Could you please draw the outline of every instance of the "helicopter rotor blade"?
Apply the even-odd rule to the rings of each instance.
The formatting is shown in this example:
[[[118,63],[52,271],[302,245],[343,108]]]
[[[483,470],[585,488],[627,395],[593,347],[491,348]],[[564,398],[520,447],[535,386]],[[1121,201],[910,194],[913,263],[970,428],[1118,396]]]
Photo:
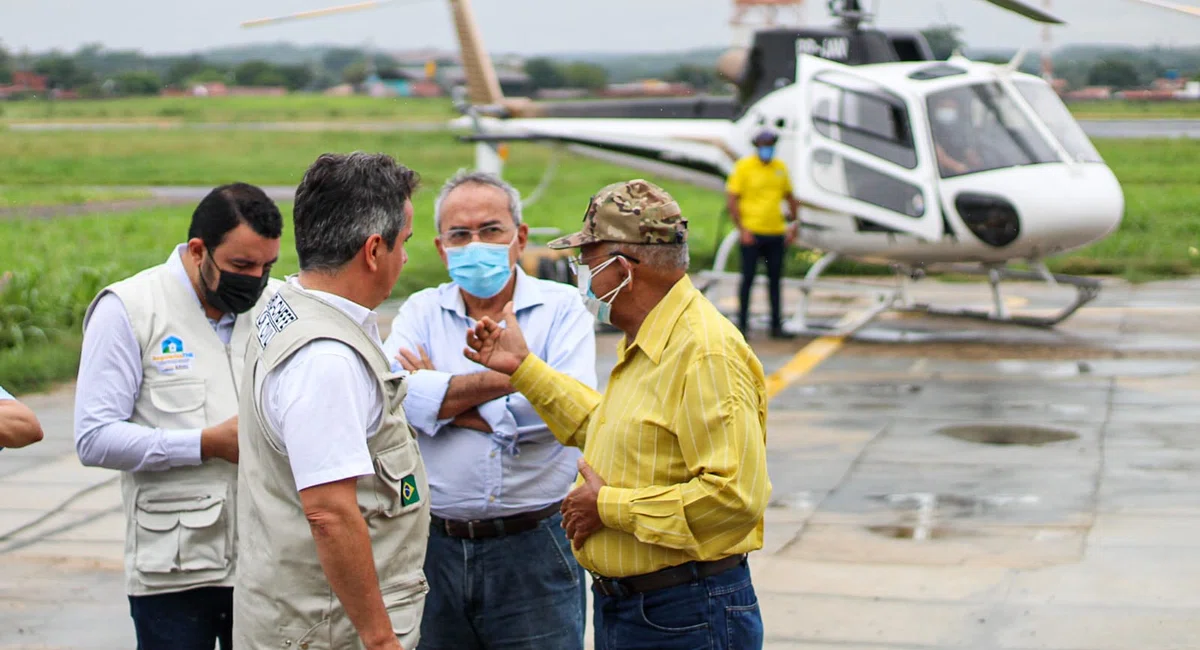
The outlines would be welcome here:
[[[994,5],[1038,22],[1062,25],[1066,22],[1039,8],[1020,0],[984,0]]]
[[[369,0],[362,2],[307,11],[281,16],[244,21],[240,24],[243,28],[263,26],[296,20],[300,20],[333,14],[357,11],[377,8],[381,6],[394,3],[401,0]],[[408,0],[409,4],[414,0]]]
[[[1161,0],[1133,0],[1141,3],[1166,9],[1188,14],[1195,16],[1200,17],[1200,7],[1182,5]]]

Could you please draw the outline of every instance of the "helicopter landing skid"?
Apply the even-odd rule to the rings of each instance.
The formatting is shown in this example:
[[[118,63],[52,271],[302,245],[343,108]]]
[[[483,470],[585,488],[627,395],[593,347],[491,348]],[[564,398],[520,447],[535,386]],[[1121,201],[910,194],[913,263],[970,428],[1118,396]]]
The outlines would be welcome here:
[[[802,280],[785,279],[783,283],[800,289],[800,299],[796,309],[783,325],[785,331],[802,336],[842,335],[858,338],[872,338],[867,333],[858,331],[881,314],[889,311],[926,314],[936,316],[977,319],[995,323],[1047,329],[1061,323],[1098,296],[1102,284],[1094,279],[1051,273],[1041,262],[1033,262],[1034,271],[1026,271],[997,266],[983,267],[950,266],[946,270],[968,274],[987,274],[992,291],[993,307],[991,311],[939,308],[927,303],[915,303],[909,294],[909,281],[922,279],[926,274],[925,269],[894,266],[898,281],[895,287],[872,287],[873,300],[862,314],[865,319],[848,327],[846,321],[815,321],[808,316],[811,292],[817,287],[832,288],[842,283],[823,281],[817,284],[819,276],[839,258],[839,254],[830,252],[821,257],[810,269]],[[1075,299],[1067,306],[1052,316],[1011,315],[1001,295],[1000,284],[1005,280],[1044,280],[1051,286],[1066,285],[1076,288]],[[699,273],[698,287],[706,296],[722,280],[740,282],[740,274],[716,269]],[[900,338],[904,340],[922,340],[947,335],[906,331]],[[891,341],[898,333],[892,332],[886,338]],[[856,284],[855,291],[862,291],[865,287]],[[755,284],[762,283],[766,278],[758,277]],[[964,338],[973,338],[967,333],[961,333]]]
[[[905,300],[903,305],[896,307],[896,311],[916,312],[939,316],[970,318],[1036,328],[1051,328],[1067,319],[1082,307],[1096,298],[1101,290],[1101,283],[1094,279],[1068,275],[1051,273],[1042,262],[1034,263],[1035,271],[1024,271],[1003,267],[976,268],[972,267],[954,268],[955,272],[973,274],[986,273],[992,290],[993,309],[987,312],[967,309],[958,310],[938,308],[926,303],[912,303]],[[1023,315],[1010,315],[1001,295],[1000,284],[1005,280],[1045,280],[1050,286],[1067,285],[1076,288],[1075,298],[1070,304],[1053,316],[1043,317]]]

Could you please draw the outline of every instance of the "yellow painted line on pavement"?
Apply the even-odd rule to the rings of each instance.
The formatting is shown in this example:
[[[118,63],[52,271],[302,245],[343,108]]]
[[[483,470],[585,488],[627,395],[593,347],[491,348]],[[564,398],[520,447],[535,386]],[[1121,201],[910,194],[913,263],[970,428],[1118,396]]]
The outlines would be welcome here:
[[[822,362],[843,346],[846,337],[842,335],[832,335],[818,338],[799,350],[790,361],[781,368],[767,377],[766,388],[768,400],[772,399],[780,392],[811,371]]]
[[[849,336],[868,323],[886,308],[891,302],[883,302],[863,311],[847,313],[834,327],[835,334],[821,336],[802,348],[781,368],[766,378],[766,389],[768,400],[772,399],[779,393],[811,371],[841,348]]]

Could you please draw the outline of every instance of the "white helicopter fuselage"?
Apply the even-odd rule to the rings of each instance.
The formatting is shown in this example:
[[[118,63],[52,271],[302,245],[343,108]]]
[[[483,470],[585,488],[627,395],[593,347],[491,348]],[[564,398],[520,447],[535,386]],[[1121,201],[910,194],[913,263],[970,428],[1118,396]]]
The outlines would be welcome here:
[[[662,163],[705,169],[716,178],[728,175],[739,158],[753,154],[752,137],[766,127],[780,135],[775,152],[788,166],[794,192],[803,205],[798,245],[875,263],[922,265],[963,262],[993,264],[1025,259],[1040,260],[1096,242],[1117,229],[1125,208],[1120,184],[1050,86],[1041,79],[1003,66],[961,59],[849,66],[801,53],[796,80],[763,97],[735,121],[715,119],[547,118],[485,119],[479,123],[488,134],[538,136],[613,150],[637,150]],[[957,102],[958,114],[944,123],[937,120],[939,107]]]

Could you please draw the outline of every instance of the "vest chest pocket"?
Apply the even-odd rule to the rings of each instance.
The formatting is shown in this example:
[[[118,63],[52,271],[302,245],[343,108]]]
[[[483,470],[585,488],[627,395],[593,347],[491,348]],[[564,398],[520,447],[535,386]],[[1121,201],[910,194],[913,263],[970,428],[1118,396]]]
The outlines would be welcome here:
[[[177,574],[185,572],[219,570],[229,567],[230,536],[229,520],[224,489],[206,492],[201,488],[194,493],[184,494],[155,491],[140,493],[135,503],[136,536],[135,545],[135,567],[143,574]]]
[[[387,517],[393,517],[420,509],[428,495],[427,479],[416,441],[407,440],[402,444],[378,453],[373,460],[376,472],[376,492],[379,502],[380,512]]]
[[[146,382],[146,388],[149,393],[150,403],[157,412],[155,424],[163,428],[199,428],[205,425],[206,383],[204,379],[177,380]]]

